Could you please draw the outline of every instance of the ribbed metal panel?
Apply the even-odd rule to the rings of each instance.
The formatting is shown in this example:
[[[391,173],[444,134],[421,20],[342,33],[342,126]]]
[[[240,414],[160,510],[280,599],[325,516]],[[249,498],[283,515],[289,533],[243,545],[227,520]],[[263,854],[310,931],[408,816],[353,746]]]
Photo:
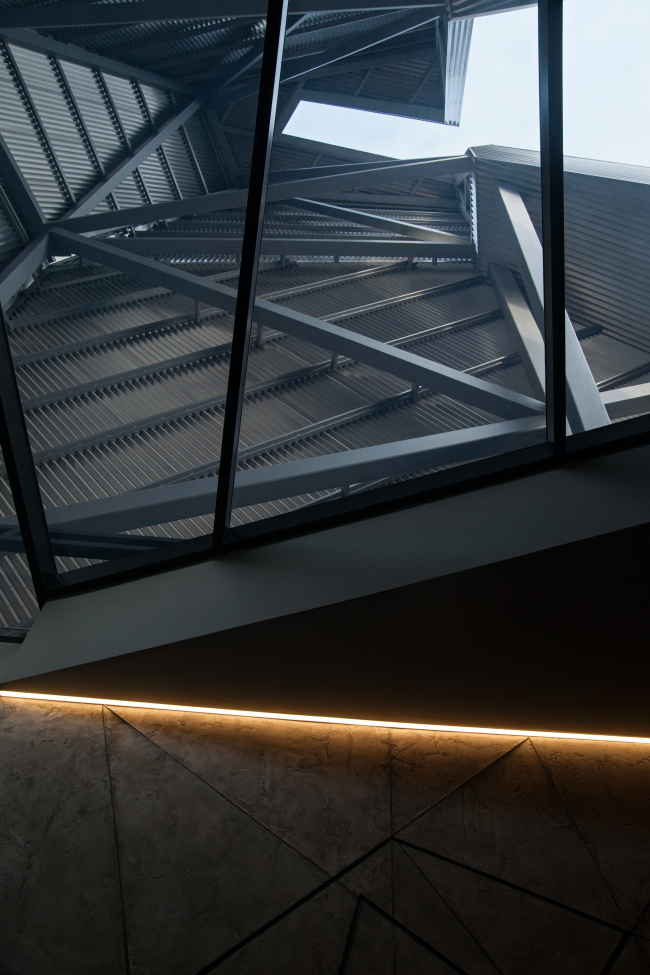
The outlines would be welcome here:
[[[215,192],[228,187],[215,153],[210,137],[206,122],[201,113],[195,113],[185,124],[185,129],[191,148],[209,192]]]
[[[45,55],[16,46],[10,45],[12,52],[41,120],[55,156],[74,198],[78,199],[96,182],[100,175],[84,139],[72,108],[63,91],[58,73],[50,59]]]
[[[116,201],[120,209],[139,206],[148,202],[141,185],[133,173],[124,180],[119,185],[113,192]],[[92,212],[98,212],[100,207],[98,207]]]
[[[146,136],[148,127],[146,118],[133,86],[128,80],[116,77],[109,74],[104,74],[104,80],[113,101],[126,135],[134,147],[143,141]]]
[[[67,206],[67,200],[62,187],[55,174],[54,168],[34,119],[30,113],[9,65],[4,47],[0,47],[0,131],[26,180],[31,188],[46,217],[53,218],[64,212]]]
[[[161,156],[158,150],[149,156],[138,168],[140,175],[143,180],[152,203],[162,202],[179,198],[173,182]]]
[[[174,106],[168,92],[158,88],[154,88],[143,84],[140,88],[148,110],[155,124],[159,125],[168,117],[172,115]]]
[[[473,20],[468,19],[460,21],[449,22],[447,40],[445,97],[445,123],[459,126],[460,122],[467,67],[473,27]]]
[[[565,211],[567,307],[575,325],[601,325],[608,335],[631,344],[650,354],[650,229],[645,216],[650,205],[650,169],[567,158],[565,165]],[[540,236],[541,220],[539,186],[539,162],[537,154],[494,147],[476,148],[479,251],[480,269],[485,273],[489,260],[516,266],[510,234],[503,220],[494,195],[494,180],[501,180],[518,188],[521,192]]]
[[[172,170],[182,197],[195,197],[200,195],[205,191],[201,182],[187,143],[182,131],[177,131],[165,141],[163,146],[166,157]]]
[[[126,151],[116,128],[115,122],[104,95],[98,83],[96,74],[91,69],[62,60],[61,65],[81,113],[93,143],[94,148],[103,166],[108,172],[114,167]]]

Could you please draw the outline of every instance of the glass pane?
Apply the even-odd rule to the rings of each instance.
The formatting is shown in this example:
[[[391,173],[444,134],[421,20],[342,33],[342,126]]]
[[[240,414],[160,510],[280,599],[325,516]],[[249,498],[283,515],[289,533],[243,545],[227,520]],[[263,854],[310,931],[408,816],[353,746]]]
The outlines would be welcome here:
[[[259,83],[254,67],[265,18],[258,15],[143,24],[110,32],[110,54],[120,57],[120,37],[140,67],[163,72],[144,83],[129,77],[129,70],[96,70],[21,48],[6,51],[0,81],[4,107],[0,112],[0,134],[8,141],[36,203],[48,218],[60,220],[69,236],[51,237],[49,254],[40,267],[25,270],[25,284],[5,308],[14,365],[58,569],[63,572],[125,556],[174,554],[174,543],[210,536],[212,532],[241,243],[236,236],[223,247],[204,242],[204,235],[222,222],[236,227],[246,197],[253,138],[226,130],[229,103],[216,95],[234,84],[245,116],[255,117]],[[14,134],[24,130],[49,151],[28,153]],[[250,60],[251,74],[232,72],[233,54]],[[147,138],[152,140],[151,152],[134,167],[133,155]],[[206,94],[200,104],[192,98],[195,84]],[[122,169],[119,181],[109,175]]]
[[[538,117],[536,9],[531,8],[450,23],[435,9],[329,15],[326,30],[319,15],[297,22],[287,39],[257,288],[258,303],[248,365],[231,528],[303,508],[378,488],[545,441],[543,322],[537,312],[542,260]],[[383,42],[368,50],[369,32],[383,32]],[[362,151],[364,125],[374,148]],[[345,37],[348,54],[335,58]],[[328,129],[332,110],[338,122]]]
[[[650,294],[648,214],[650,209],[650,147],[646,121],[650,107],[650,78],[647,68],[647,39],[650,28],[650,6],[637,0],[619,0],[614,18],[605,0],[564,0],[564,80],[565,200],[567,311],[572,328],[566,334],[573,339],[573,359],[567,343],[568,394],[571,405],[572,386],[578,392],[580,409],[568,417],[572,432],[600,428],[650,411]],[[581,387],[580,374],[587,378]]]

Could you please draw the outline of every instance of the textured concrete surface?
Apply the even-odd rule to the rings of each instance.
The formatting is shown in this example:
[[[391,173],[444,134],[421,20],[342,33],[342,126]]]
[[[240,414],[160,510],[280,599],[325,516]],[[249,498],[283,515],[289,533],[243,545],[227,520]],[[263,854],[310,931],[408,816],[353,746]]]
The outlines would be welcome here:
[[[650,745],[420,732],[212,716],[142,709],[0,700],[1,908],[0,973],[13,975],[317,975],[650,975]]]

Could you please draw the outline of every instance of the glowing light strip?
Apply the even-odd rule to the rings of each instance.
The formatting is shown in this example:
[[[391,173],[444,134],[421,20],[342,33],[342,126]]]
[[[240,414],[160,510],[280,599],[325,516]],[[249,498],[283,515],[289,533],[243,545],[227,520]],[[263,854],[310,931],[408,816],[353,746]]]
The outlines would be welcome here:
[[[138,708],[213,715],[315,723],[437,732],[484,734],[517,737],[529,737],[592,741],[650,744],[650,737],[623,736],[494,728],[347,718],[206,707],[108,699],[0,690],[0,697],[19,699]]]

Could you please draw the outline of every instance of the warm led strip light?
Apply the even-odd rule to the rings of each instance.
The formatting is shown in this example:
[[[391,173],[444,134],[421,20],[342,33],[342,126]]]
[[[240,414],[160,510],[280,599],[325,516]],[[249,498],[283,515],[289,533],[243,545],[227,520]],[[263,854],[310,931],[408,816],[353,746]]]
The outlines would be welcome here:
[[[477,727],[332,717],[322,716],[191,706],[73,696],[69,696],[0,690],[0,697],[70,703],[140,708],[213,715],[317,723],[439,732],[482,734],[592,741],[620,742],[650,744],[650,737],[622,736]]]

